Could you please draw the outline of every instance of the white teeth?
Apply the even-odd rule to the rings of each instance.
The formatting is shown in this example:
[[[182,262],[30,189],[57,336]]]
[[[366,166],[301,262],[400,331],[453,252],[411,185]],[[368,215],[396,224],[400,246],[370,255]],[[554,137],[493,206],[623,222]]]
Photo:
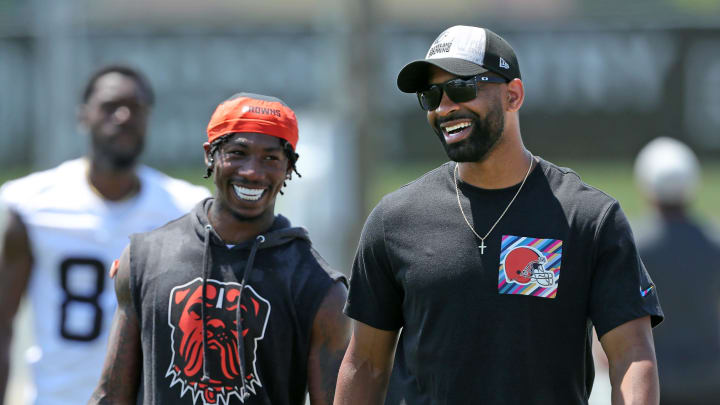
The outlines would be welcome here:
[[[448,126],[444,128],[447,133],[450,133],[471,126],[471,123],[467,122],[464,122],[449,126]]]
[[[233,185],[234,190],[237,196],[242,199],[247,200],[252,200],[252,201],[260,199],[265,190],[266,189],[253,189],[241,187],[242,186]]]

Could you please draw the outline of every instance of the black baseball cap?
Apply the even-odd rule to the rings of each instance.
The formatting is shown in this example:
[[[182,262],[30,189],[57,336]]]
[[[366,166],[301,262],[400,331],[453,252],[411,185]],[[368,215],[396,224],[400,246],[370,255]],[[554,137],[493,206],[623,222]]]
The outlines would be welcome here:
[[[454,26],[447,29],[437,37],[430,47],[424,59],[414,61],[406,65],[398,74],[397,83],[399,90],[408,93],[413,93],[427,86],[427,76],[429,66],[434,65],[452,74],[459,76],[472,76],[490,71],[496,73],[510,81],[516,78],[521,78],[518,62],[514,51],[507,41],[489,29],[469,26]]]

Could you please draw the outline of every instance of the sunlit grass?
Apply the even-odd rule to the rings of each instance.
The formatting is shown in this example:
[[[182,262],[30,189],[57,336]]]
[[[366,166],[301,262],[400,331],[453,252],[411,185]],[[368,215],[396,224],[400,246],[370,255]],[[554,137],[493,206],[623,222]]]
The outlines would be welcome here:
[[[569,167],[578,173],[584,182],[602,190],[617,199],[629,218],[637,218],[649,213],[649,208],[639,193],[633,178],[632,162],[600,161],[579,162],[570,160],[556,162],[561,166]],[[380,199],[384,195],[413,180],[437,166],[436,164],[409,164],[405,165],[389,165],[378,167],[374,179],[370,182],[367,201],[369,211]],[[703,170],[702,184],[693,208],[694,214],[702,218],[720,222],[720,162],[704,162],[702,166]]]
[[[634,181],[631,161],[587,161],[583,162],[567,160],[555,162],[559,165],[572,168],[580,175],[583,181],[604,191],[618,200],[629,218],[636,218],[647,214],[649,209],[638,192]],[[382,196],[413,180],[437,166],[437,162],[430,163],[386,164],[375,169],[369,182],[366,203],[368,213]],[[700,191],[693,207],[694,213],[701,218],[720,223],[720,162],[702,162],[703,178]],[[215,189],[211,179],[203,179],[203,168],[171,168],[162,170],[174,177],[182,178],[194,184],[205,186],[210,190]],[[20,167],[0,170],[0,183],[27,174],[29,169]]]

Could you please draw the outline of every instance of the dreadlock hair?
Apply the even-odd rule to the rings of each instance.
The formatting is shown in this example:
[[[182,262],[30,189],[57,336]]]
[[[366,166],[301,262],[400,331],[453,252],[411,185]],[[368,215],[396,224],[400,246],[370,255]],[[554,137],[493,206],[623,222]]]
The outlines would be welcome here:
[[[214,157],[219,148],[230,139],[230,136],[236,133],[228,133],[218,138],[211,143],[209,152],[208,153],[208,164],[206,168],[206,172],[203,178],[210,178],[214,169]],[[287,140],[279,138],[283,149],[283,151],[290,163],[291,171],[285,180],[292,180],[292,171],[299,177],[302,177],[296,167],[296,163],[300,155],[294,151],[292,146]],[[287,186],[286,181],[283,182],[283,187]],[[283,194],[282,189],[279,193]]]

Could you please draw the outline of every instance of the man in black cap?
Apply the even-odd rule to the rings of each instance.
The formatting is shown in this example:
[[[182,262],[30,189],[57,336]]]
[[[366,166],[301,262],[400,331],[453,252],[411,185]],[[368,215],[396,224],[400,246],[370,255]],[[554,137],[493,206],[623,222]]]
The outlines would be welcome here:
[[[630,227],[617,201],[582,182],[576,173],[535,156],[523,146],[518,116],[525,96],[516,54],[505,40],[485,28],[457,26],[445,30],[432,44],[425,59],[405,65],[398,77],[398,86],[403,92],[414,93],[451,161],[383,198],[366,221],[354,263],[345,313],[355,320],[352,339],[340,370],[334,404],[471,404],[586,404],[595,377],[590,349],[593,324],[609,360],[614,404],[658,404],[658,380],[651,328],[663,318],[655,289],[637,253]]]

